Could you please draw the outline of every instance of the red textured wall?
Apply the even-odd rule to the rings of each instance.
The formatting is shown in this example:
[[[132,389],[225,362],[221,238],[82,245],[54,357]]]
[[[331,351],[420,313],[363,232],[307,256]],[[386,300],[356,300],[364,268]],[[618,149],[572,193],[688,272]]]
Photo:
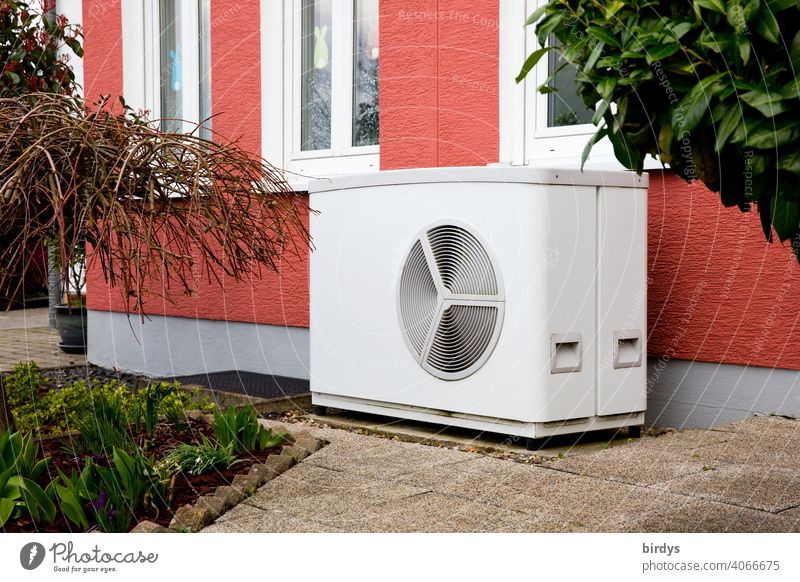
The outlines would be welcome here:
[[[260,1],[256,0],[240,0],[236,2],[211,2],[212,94],[213,128],[221,137],[237,140],[242,147],[254,152],[261,152]],[[209,319],[308,327],[309,288],[306,258],[281,262],[280,275],[267,274],[260,280],[241,282],[226,281],[221,290],[217,285],[201,282],[192,296],[174,295],[171,301],[152,299],[146,305],[147,313]],[[87,42],[87,87],[107,87],[114,78],[120,92],[122,87],[121,20],[118,3],[94,1],[86,4],[113,5],[115,10],[97,10],[93,16],[91,6],[85,6],[84,14],[87,38],[91,33],[93,39]],[[123,311],[124,307],[118,290],[107,287],[98,269],[92,268],[87,279],[88,288],[87,303],[91,309]],[[103,67],[94,66],[96,62],[102,63]]]
[[[498,161],[499,142],[498,71],[499,39],[499,3],[476,0],[380,0],[380,41],[381,169],[463,165],[483,165]]]
[[[800,268],[788,247],[765,242],[757,212],[742,213],[736,208],[722,208],[717,194],[709,192],[699,184],[689,185],[668,172],[650,172],[648,253],[649,257],[648,323],[650,333],[650,356],[796,369],[800,369],[800,313],[796,301],[800,293]]]
[[[82,8],[84,41],[84,96],[90,100],[96,100],[103,94],[112,95],[114,99],[123,92],[122,38],[121,3],[104,0],[83,0]]]

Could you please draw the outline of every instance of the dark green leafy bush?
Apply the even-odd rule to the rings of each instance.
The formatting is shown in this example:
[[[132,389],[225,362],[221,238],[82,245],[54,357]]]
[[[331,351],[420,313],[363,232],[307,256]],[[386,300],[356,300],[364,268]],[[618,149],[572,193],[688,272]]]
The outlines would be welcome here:
[[[711,190],[720,193],[722,204],[747,211],[756,202],[765,236],[771,241],[773,228],[782,242],[788,240],[800,260],[800,124],[797,117],[800,106],[800,3],[796,0],[700,0],[675,2],[668,0],[592,1],[552,0],[529,17],[529,24],[536,22],[536,36],[543,46],[554,36],[562,56],[577,69],[577,89],[587,107],[595,111],[593,121],[600,129],[584,151],[584,162],[593,143],[607,135],[621,164],[640,173],[647,154],[658,158],[686,181],[700,180]],[[522,79],[549,49],[545,48],[533,52],[525,63],[518,79]],[[553,91],[551,77],[539,91]]]

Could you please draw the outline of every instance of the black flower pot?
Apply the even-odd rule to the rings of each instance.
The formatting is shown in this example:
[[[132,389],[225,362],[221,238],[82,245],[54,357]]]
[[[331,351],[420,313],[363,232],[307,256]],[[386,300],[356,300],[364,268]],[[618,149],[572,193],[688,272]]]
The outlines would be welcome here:
[[[62,341],[58,345],[61,350],[67,353],[74,354],[86,354],[87,322],[87,310],[82,307],[74,307],[67,305],[56,305],[55,310],[56,326]]]

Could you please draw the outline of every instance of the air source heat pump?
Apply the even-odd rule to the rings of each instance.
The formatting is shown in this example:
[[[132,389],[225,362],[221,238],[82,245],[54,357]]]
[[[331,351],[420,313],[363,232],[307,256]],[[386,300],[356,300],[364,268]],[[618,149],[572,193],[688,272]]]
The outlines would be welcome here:
[[[401,170],[343,177],[311,183],[311,231],[316,249],[311,257],[310,350],[312,400],[320,413],[332,407],[526,437],[532,446],[551,435],[630,426],[635,434],[643,422],[646,405],[646,229],[647,177],[627,173],[492,166],[488,167]]]

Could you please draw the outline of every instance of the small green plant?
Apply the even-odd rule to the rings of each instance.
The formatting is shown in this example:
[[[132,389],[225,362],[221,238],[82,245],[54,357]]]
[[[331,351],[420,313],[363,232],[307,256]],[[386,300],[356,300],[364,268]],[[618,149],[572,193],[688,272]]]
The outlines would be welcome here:
[[[80,444],[84,453],[109,455],[116,448],[132,449],[134,445],[133,438],[130,432],[129,404],[131,399],[126,389],[115,382],[111,382],[102,386],[96,383],[90,394],[89,403],[75,419],[74,426],[81,434]]]
[[[219,469],[227,469],[240,462],[233,452],[233,444],[222,445],[201,435],[199,442],[196,444],[182,443],[168,452],[158,467],[163,471],[172,473],[180,471],[195,475],[199,475]]]
[[[115,447],[113,451],[111,467],[105,467],[98,464],[91,458],[86,458],[84,469],[79,473],[74,472],[68,477],[60,470],[58,479],[51,484],[65,517],[73,524],[83,530],[92,528],[92,520],[98,529],[108,533],[127,532],[130,528],[134,513],[139,509],[148,510],[156,509],[166,504],[169,482],[155,467],[152,457],[147,457],[137,448],[131,454]]]
[[[704,472],[713,471],[715,470],[715,467],[711,465],[705,465],[704,464],[703,469]]]
[[[602,450],[606,450],[612,448],[612,441],[606,441],[608,442],[604,442],[600,443],[600,449]]]
[[[170,383],[164,382],[159,382],[148,385],[137,393],[134,408],[134,416],[137,429],[143,430],[148,438],[152,438],[155,434],[158,423],[161,419],[165,419],[177,430],[185,429],[185,412],[195,407],[189,394],[182,389],[179,382]]]
[[[287,434],[283,433],[273,435],[272,429],[266,429],[259,423],[255,410],[250,404],[238,413],[234,407],[229,407],[224,414],[215,409],[213,429],[218,442],[223,446],[232,445],[234,454],[247,453],[253,451],[260,451],[277,446],[285,440]]]
[[[7,403],[12,409],[17,408],[37,399],[42,389],[46,382],[37,363],[35,362],[21,362],[15,366],[11,374],[2,380],[6,393]]]
[[[56,509],[51,497],[34,481],[45,471],[50,459],[38,459],[40,449],[31,436],[16,432],[5,431],[0,437],[0,528],[10,519],[18,519],[27,511],[35,522],[48,523],[55,519]]]
[[[557,459],[562,460],[566,458],[566,456],[563,452],[559,452],[557,455]]]

